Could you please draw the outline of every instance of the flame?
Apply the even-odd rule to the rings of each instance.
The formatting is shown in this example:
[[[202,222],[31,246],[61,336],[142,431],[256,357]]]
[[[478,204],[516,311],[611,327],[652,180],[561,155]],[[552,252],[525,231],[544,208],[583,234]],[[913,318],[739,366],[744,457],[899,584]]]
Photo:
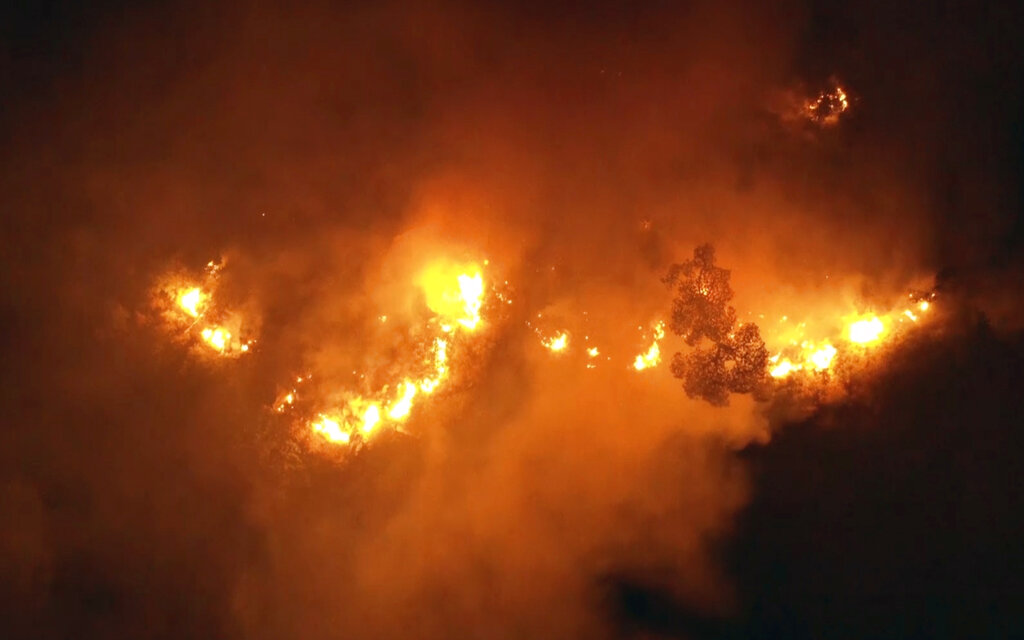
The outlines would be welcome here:
[[[820,370],[825,370],[829,368],[838,351],[835,347],[826,342],[823,346],[814,351],[809,355],[808,360],[815,369]]]
[[[218,355],[236,357],[249,351],[254,341],[241,338],[243,322],[239,314],[223,310],[217,305],[213,294],[216,284],[216,279],[223,265],[210,260],[206,267],[206,277],[202,283],[175,278],[172,284],[161,287],[163,293],[158,296],[159,304],[172,325],[181,327],[186,335],[195,336],[198,342]]]
[[[450,332],[456,323],[469,330],[475,330],[481,322],[481,314],[484,292],[484,284],[481,269],[475,265],[461,265],[445,262],[438,262],[425,269],[420,276],[419,283],[424,293],[426,304],[438,317],[446,332]]]
[[[362,418],[362,430],[364,434],[368,434],[379,424],[381,419],[379,406],[376,404],[370,404],[363,413]]]
[[[885,324],[876,314],[869,317],[855,320],[849,323],[847,329],[847,335],[849,340],[856,344],[861,344],[865,345],[878,342],[886,330]]]
[[[902,323],[919,323],[921,315],[929,311],[932,305],[928,299],[922,299],[912,304],[910,308],[895,308],[886,313],[872,312],[842,316],[842,336],[850,346],[868,346],[877,345],[895,335],[894,328]],[[828,371],[839,358],[856,356],[848,350],[834,346],[829,339],[818,342],[807,340],[798,342],[799,338],[789,340],[790,345],[778,351],[769,359],[771,364],[769,375],[774,378],[784,378],[797,371]],[[801,323],[794,328],[801,333],[807,323]],[[783,316],[781,321],[786,322],[789,317]],[[910,294],[912,300],[916,295]],[[792,329],[788,335],[793,335]]]
[[[561,352],[567,349],[569,340],[568,333],[563,331],[556,335],[541,341],[543,346],[553,352]]]
[[[593,358],[598,356],[600,352],[598,348],[596,347],[592,347],[587,349],[587,353],[588,357]]]
[[[207,327],[202,330],[200,335],[207,344],[217,351],[223,353],[229,347],[231,339],[231,333],[222,327]]]
[[[481,314],[485,289],[482,273],[477,267],[440,262],[432,265],[422,272],[419,282],[428,306],[435,314],[425,328],[427,332],[435,332],[429,343],[431,355],[412,367],[420,375],[404,376],[394,384],[384,385],[379,391],[364,395],[343,394],[348,400],[343,403],[343,408],[324,411],[308,422],[312,432],[321,436],[329,443],[340,444],[364,443],[387,428],[401,431],[400,425],[412,415],[418,399],[433,394],[450,376],[450,347],[460,331],[475,332],[482,324]],[[438,330],[445,335],[435,335]]]
[[[347,431],[343,431],[337,418],[321,414],[311,424],[312,430],[324,437],[327,441],[335,443],[346,444],[350,443],[351,435]]]
[[[440,384],[447,374],[447,341],[442,338],[436,338],[434,342],[434,358],[433,362],[434,370],[434,376],[420,379],[419,386],[420,390],[426,394],[431,394]]]
[[[664,338],[664,322],[658,322],[654,327],[654,339],[651,345],[646,352],[637,355],[632,366],[635,370],[639,371],[656,366],[660,361],[660,350],[659,341]]]
[[[833,80],[830,88],[823,91],[815,98],[805,101],[802,111],[805,117],[823,127],[835,125],[839,120],[842,114],[848,111],[850,105],[847,93],[840,85]]]
[[[198,318],[200,314],[199,307],[205,303],[206,297],[199,287],[192,287],[181,291],[177,297],[177,302],[180,308],[187,314],[193,318]]]
[[[399,394],[399,398],[392,404],[387,413],[388,417],[392,420],[402,420],[408,417],[412,407],[412,403],[417,391],[417,385],[409,381],[404,381],[401,386],[404,390]]]

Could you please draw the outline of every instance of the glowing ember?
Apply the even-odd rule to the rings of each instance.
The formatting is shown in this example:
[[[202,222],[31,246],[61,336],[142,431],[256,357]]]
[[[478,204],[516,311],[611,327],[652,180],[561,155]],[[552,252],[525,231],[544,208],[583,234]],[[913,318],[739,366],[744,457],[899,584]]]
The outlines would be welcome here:
[[[206,268],[206,277],[201,283],[177,281],[163,286],[157,300],[164,311],[164,315],[172,325],[181,328],[186,335],[194,336],[197,342],[218,355],[236,357],[249,351],[254,341],[250,339],[243,339],[243,319],[236,313],[226,312],[216,304],[213,293],[216,286],[216,278],[222,268],[221,264],[210,261]]]
[[[804,104],[803,109],[804,114],[807,119],[821,126],[832,126],[839,122],[840,116],[849,109],[849,99],[844,89],[837,83],[833,81],[832,86],[818,95],[815,99],[809,100]]]
[[[568,333],[562,332],[554,336],[546,339],[542,339],[543,346],[553,352],[561,352],[567,349],[569,340]]]
[[[598,356],[600,352],[598,348],[596,347],[592,347],[587,349],[587,355],[592,358]]]

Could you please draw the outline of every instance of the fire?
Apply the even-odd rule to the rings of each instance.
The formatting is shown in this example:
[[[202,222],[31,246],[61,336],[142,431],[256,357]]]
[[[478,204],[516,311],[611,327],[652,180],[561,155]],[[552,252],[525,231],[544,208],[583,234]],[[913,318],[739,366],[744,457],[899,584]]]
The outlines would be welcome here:
[[[633,368],[638,371],[650,368],[656,366],[661,361],[659,341],[664,338],[664,322],[658,322],[654,328],[654,339],[651,345],[646,352],[637,355],[633,364]]]
[[[172,324],[182,328],[184,333],[195,337],[199,343],[218,355],[236,357],[249,351],[253,343],[252,339],[243,339],[243,320],[237,313],[225,311],[217,305],[214,296],[217,276],[224,265],[210,261],[206,267],[206,277],[201,283],[178,280],[171,285],[162,287],[159,305],[164,308],[164,314]]]
[[[569,337],[568,333],[564,331],[554,336],[546,339],[542,339],[543,346],[553,352],[561,352],[567,349],[569,341]]]
[[[327,441],[335,443],[345,444],[349,443],[351,437],[349,433],[342,430],[338,419],[321,414],[311,424],[313,431],[323,436]]]
[[[184,290],[178,295],[177,300],[179,307],[183,310],[190,316],[194,318],[198,318],[200,314],[199,308],[205,301],[206,297],[198,286]]]
[[[824,371],[830,368],[838,350],[828,342],[818,345],[806,341],[800,344],[800,354],[795,362],[790,358],[783,358],[781,353],[778,353],[768,359],[772,366],[769,370],[769,375],[774,378],[783,378],[795,371],[809,370],[816,371]]]
[[[420,276],[419,283],[423,291],[427,306],[439,317],[443,327],[447,327],[446,332],[451,332],[454,323],[472,331],[476,329],[480,323],[484,292],[484,284],[481,269],[475,265],[461,265],[439,261],[427,268]]]
[[[304,389],[300,403],[298,385],[311,378],[309,372],[291,378],[270,407],[278,413],[294,413],[300,425],[322,442],[359,448],[386,431],[401,432],[414,413],[418,402],[439,401],[444,397],[436,392],[452,377],[453,353],[487,326],[482,314],[487,293],[500,302],[507,300],[486,286],[480,266],[439,260],[420,272],[417,281],[431,315],[407,334],[414,339],[410,351],[418,355],[409,362],[390,363],[386,369],[359,375],[360,380],[378,380],[376,386],[323,393],[320,389]],[[901,327],[919,323],[932,307],[931,298],[913,294],[887,311],[867,309],[857,314],[827,313],[810,324],[825,330],[824,334],[804,336],[808,322],[793,324],[783,315],[784,332],[777,333],[766,371],[759,368],[758,375],[781,379],[796,375],[828,377],[837,363],[865,357],[868,352],[860,347],[879,344],[901,334]],[[205,282],[178,281],[164,289],[166,313],[201,345],[216,354],[236,356],[249,351],[252,340],[243,340],[244,325],[239,314],[225,311],[217,304],[215,279],[221,266],[210,264]],[[649,346],[632,361],[633,370],[644,371],[661,363],[662,342],[665,337],[665,320],[652,324]],[[570,330],[543,331],[527,322],[547,350],[559,354],[570,351]],[[597,356],[605,357],[584,330],[579,330],[586,369],[594,369]],[[375,316],[388,327],[409,329],[407,322],[389,322],[390,315]],[[697,291],[707,296],[713,294],[710,285],[700,284]],[[390,372],[385,380],[379,379],[384,370]]]
[[[375,404],[372,404],[367,407],[362,416],[362,430],[364,434],[369,434],[380,421],[381,419],[379,406]]]
[[[872,315],[870,317],[854,321],[849,324],[847,330],[847,334],[850,341],[856,344],[861,344],[865,345],[878,342],[886,330],[885,324],[879,317]]]
[[[418,385],[421,391],[426,394],[431,394],[438,386],[447,374],[447,341],[441,338],[436,338],[434,342],[434,358],[433,362],[434,370],[434,376],[421,379]]]
[[[387,414],[391,420],[404,420],[409,414],[412,407],[412,402],[417,392],[417,385],[409,381],[404,381],[401,386],[404,390],[399,394],[399,398],[390,407]]]
[[[828,369],[838,351],[830,344],[826,343],[821,347],[811,353],[808,359],[815,369],[820,370]]]
[[[365,395],[346,393],[342,408],[322,412],[308,422],[310,430],[331,444],[363,444],[386,429],[401,430],[401,425],[410,418],[419,399],[431,395],[448,379],[450,372],[450,347],[461,340],[458,335],[461,331],[475,333],[483,323],[481,315],[486,287],[481,270],[474,265],[456,265],[439,261],[423,271],[419,280],[428,308],[435,313],[424,329],[434,335],[418,349],[429,346],[430,355],[411,367],[418,375],[404,375],[395,383],[385,385],[377,391]],[[278,406],[292,406],[288,394]]]
[[[823,91],[815,98],[806,101],[803,106],[803,114],[809,120],[823,127],[835,125],[843,114],[849,109],[850,103],[846,91],[836,82],[832,79],[831,87]]]
[[[464,317],[458,320],[460,324],[471,330],[476,328],[480,321],[480,314],[484,289],[482,275],[478,271],[473,275],[460,274],[458,278],[459,290],[463,306]]]
[[[217,351],[223,353],[229,347],[231,339],[231,333],[220,326],[215,328],[207,327],[202,330],[200,335],[207,344]]]
[[[885,313],[872,312],[843,316],[841,320],[842,337],[849,346],[860,347],[878,345],[894,336],[898,325],[917,324],[922,319],[921,315],[929,311],[933,304],[927,299],[922,299],[905,308],[896,307]],[[770,359],[769,375],[774,378],[784,378],[797,371],[827,372],[839,358],[857,357],[849,348],[837,347],[828,339],[818,342],[796,338],[789,340],[790,345],[778,351]],[[796,330],[801,331],[807,323],[799,323]],[[781,321],[785,322],[788,318],[784,316]]]

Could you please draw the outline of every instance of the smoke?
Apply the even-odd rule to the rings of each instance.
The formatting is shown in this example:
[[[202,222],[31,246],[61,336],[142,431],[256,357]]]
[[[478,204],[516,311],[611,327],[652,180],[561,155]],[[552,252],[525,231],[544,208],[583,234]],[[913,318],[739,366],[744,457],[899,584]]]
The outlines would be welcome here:
[[[718,553],[753,491],[745,462],[734,454],[778,428],[749,397],[719,409],[688,399],[677,381],[610,365],[588,370],[542,351],[525,321],[570,326],[623,364],[646,347],[637,330],[667,313],[671,294],[660,282],[666,268],[707,240],[730,271],[738,314],[805,314],[853,299],[887,299],[940,277],[957,300],[970,280],[1013,283],[1013,194],[1003,164],[984,165],[1021,98],[1017,87],[1000,102],[973,84],[1020,69],[1010,52],[974,47],[994,16],[981,16],[950,42],[961,16],[945,15],[902,37],[913,59],[887,36],[889,8],[847,9],[793,3],[773,9],[750,3],[555,8],[455,2],[432,8],[394,1],[353,6],[165,3],[145,9],[114,4],[90,10],[53,6],[53,16],[15,15],[0,75],[19,95],[4,111],[2,259],[3,419],[0,454],[0,574],[11,637],[615,637],[633,634],[625,591],[651,589],[685,608],[697,623],[664,633],[711,633],[701,623],[743,614],[745,604]],[[464,371],[446,395],[414,417],[408,429],[343,460],[303,449],[299,435],[266,409],[286,377],[314,370],[321,391],[350,385],[352,370],[384,371],[409,355],[408,332],[426,311],[414,282],[425,261],[490,261],[489,278],[513,286],[513,303],[463,357]],[[220,256],[226,261],[217,292],[258,330],[257,353],[232,362],[197,359],[153,317],[152,285],[171,269],[195,269]],[[773,107],[780,93],[826,86],[834,75],[850,89],[851,108],[832,129],[798,130]],[[1021,317],[1005,286],[994,285],[977,305],[1013,328]],[[962,51],[975,52],[964,72],[946,64]]]

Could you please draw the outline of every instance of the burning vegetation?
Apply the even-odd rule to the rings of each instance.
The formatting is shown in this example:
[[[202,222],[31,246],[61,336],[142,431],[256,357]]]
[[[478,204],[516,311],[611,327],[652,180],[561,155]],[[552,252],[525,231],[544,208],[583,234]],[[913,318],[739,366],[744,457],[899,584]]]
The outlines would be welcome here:
[[[805,336],[806,321],[775,333],[767,343],[757,323],[738,322],[728,270],[717,265],[714,247],[707,243],[694,249],[692,259],[671,266],[662,280],[673,295],[667,318],[653,322],[649,332],[640,335],[649,345],[631,359],[625,353],[619,358],[621,370],[636,373],[660,368],[667,329],[682,342],[666,370],[681,381],[686,396],[717,406],[727,405],[731,394],[749,394],[763,402],[788,380],[798,377],[813,384],[829,385],[838,363],[862,359],[882,344],[898,338],[932,310],[932,294],[909,294],[905,304],[883,313],[875,311],[837,314],[835,335]],[[368,377],[379,381],[384,371],[392,372],[378,388],[359,390],[309,386],[322,376],[311,370],[294,377],[270,406],[277,414],[286,414],[318,443],[359,449],[384,432],[404,432],[418,404],[427,403],[452,381],[452,371],[459,368],[465,350],[472,351],[483,335],[497,331],[494,319],[489,320],[484,310],[502,308],[513,302],[508,293],[490,286],[480,265],[439,260],[428,263],[414,280],[427,315],[415,327],[396,323],[393,316],[381,315],[378,321],[398,325],[413,338],[411,361],[390,363]],[[214,355],[235,357],[249,352],[254,338],[242,339],[240,315],[220,310],[214,302],[217,276],[223,264],[210,262],[201,283],[172,277],[160,288],[172,323]],[[566,355],[576,350],[569,329],[543,330],[537,323],[548,319],[541,313],[525,324],[540,337],[540,344],[550,355]],[[611,365],[617,359],[591,343],[589,332],[578,349],[585,369],[595,369],[599,360]]]

